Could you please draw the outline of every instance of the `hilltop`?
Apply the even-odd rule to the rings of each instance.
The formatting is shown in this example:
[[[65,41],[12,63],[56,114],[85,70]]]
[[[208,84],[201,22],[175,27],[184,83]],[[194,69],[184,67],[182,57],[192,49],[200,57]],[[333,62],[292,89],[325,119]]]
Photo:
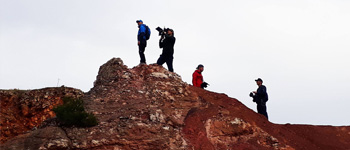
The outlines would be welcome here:
[[[298,150],[303,149],[308,150],[319,149],[350,149],[350,126],[335,127],[331,126],[296,125],[287,124],[283,125],[271,123],[263,116],[246,107],[238,100],[219,93],[212,92],[195,87],[183,82],[179,75],[168,71],[161,66],[155,64],[147,65],[139,65],[130,69],[126,66],[120,58],[113,58],[100,67],[94,86],[89,92],[84,93],[76,89],[62,87],[20,92],[5,90],[0,91],[1,105],[1,149],[117,149],[157,149],[161,150],[168,149],[182,149],[186,150],[199,149],[205,150],[220,149],[250,149],[254,150],[275,149]],[[56,124],[50,118],[54,117],[51,109],[55,106],[60,104],[64,96],[79,97],[83,99],[87,111],[92,113],[99,119],[99,125],[87,128],[63,127]],[[30,126],[21,128],[21,132],[16,132],[16,126],[24,126],[30,123]],[[18,120],[27,120],[24,125]],[[42,119],[32,119],[33,116]],[[7,110],[17,110],[11,112]],[[8,108],[6,111],[2,108]]]

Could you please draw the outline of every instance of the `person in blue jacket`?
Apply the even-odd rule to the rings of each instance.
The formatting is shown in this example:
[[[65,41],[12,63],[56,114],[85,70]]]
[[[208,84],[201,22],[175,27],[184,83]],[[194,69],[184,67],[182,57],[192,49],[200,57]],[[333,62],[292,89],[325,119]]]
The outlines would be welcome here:
[[[268,100],[268,96],[266,86],[262,85],[263,81],[261,78],[259,78],[255,80],[258,86],[258,87],[257,91],[254,91],[250,93],[250,97],[253,97],[253,102],[256,102],[257,104],[257,109],[258,113],[262,114],[263,115],[268,119],[267,109],[266,107],[266,103]]]
[[[146,32],[147,28],[146,30],[146,26],[145,23],[144,25],[142,20],[137,20],[136,23],[138,24],[138,28],[139,28],[137,37],[138,41],[139,52],[140,58],[140,64],[146,64],[146,60],[144,52],[145,52],[145,49],[147,45]]]

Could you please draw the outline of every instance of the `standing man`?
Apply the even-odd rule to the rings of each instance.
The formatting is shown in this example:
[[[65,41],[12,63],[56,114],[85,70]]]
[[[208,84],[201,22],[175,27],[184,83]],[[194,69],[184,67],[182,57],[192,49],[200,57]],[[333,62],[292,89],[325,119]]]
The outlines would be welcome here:
[[[267,109],[266,107],[266,103],[268,100],[268,96],[266,86],[262,85],[263,81],[261,78],[259,78],[255,80],[258,86],[258,87],[257,91],[254,91],[250,93],[250,97],[253,97],[253,102],[256,102],[257,104],[257,109],[258,113],[262,114],[263,115],[268,119]]]
[[[142,20],[137,20],[136,23],[138,24],[138,28],[139,28],[137,37],[138,41],[139,52],[140,58],[140,64],[146,64],[146,59],[144,53],[145,49],[147,45],[147,40],[148,40],[150,35],[150,31],[148,27],[148,26],[144,25]]]
[[[164,49],[163,50],[162,53],[157,61],[158,66],[159,65],[164,65],[162,64],[166,63],[169,71],[171,72],[175,71],[173,69],[173,62],[174,46],[176,38],[174,36],[174,31],[171,29],[169,29],[165,32],[167,33],[163,33],[159,42],[159,47]]]
[[[199,64],[194,72],[192,76],[193,78],[192,77],[192,82],[193,86],[202,88],[201,86],[203,82],[203,77],[201,73],[204,71],[204,66],[201,64]]]
[[[204,66],[202,64],[198,65],[198,66],[192,76],[193,76],[192,81],[193,86],[202,88],[204,89],[205,87],[206,89],[209,84],[205,82],[203,82],[203,77],[201,73],[204,71]]]

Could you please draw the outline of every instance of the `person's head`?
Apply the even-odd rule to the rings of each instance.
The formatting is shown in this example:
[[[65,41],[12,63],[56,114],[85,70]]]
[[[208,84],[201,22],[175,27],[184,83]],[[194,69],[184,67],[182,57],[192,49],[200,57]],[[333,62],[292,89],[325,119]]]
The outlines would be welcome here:
[[[264,81],[260,78],[259,78],[255,80],[258,86],[261,86],[263,82]]]
[[[173,36],[174,34],[174,33],[173,29],[169,29],[167,32],[167,34]]]
[[[139,25],[143,24],[143,21],[142,20],[138,20],[135,22]]]
[[[199,64],[196,69],[200,71],[201,72],[205,71],[204,70],[204,66],[201,64]]]

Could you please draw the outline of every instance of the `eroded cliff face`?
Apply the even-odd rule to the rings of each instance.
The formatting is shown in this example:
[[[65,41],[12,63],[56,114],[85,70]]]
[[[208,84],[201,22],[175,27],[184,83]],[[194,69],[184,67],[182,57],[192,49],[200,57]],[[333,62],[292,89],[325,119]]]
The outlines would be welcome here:
[[[90,128],[62,127],[53,124],[10,139],[0,147],[6,149],[116,149],[157,149],[161,150],[168,149],[183,149],[187,150],[198,149],[209,150],[218,149],[345,149],[350,147],[350,127],[311,126],[293,125],[278,125],[270,123],[265,117],[249,109],[237,100],[229,97],[224,94],[220,94],[193,87],[182,81],[180,76],[175,73],[170,72],[158,65],[140,65],[130,69],[126,67],[120,58],[114,58],[101,66],[93,88],[83,96],[86,110],[95,114],[99,121],[99,125]]]
[[[42,122],[48,119],[55,117],[55,114],[52,110],[55,106],[63,104],[62,98],[66,96],[78,98],[83,96],[85,94],[80,90],[64,87],[59,88],[48,88],[37,90],[0,90],[0,104],[1,108],[0,113],[0,133],[1,131],[0,139],[0,143],[3,143],[9,139],[18,135],[25,133],[30,130],[37,128]]]

